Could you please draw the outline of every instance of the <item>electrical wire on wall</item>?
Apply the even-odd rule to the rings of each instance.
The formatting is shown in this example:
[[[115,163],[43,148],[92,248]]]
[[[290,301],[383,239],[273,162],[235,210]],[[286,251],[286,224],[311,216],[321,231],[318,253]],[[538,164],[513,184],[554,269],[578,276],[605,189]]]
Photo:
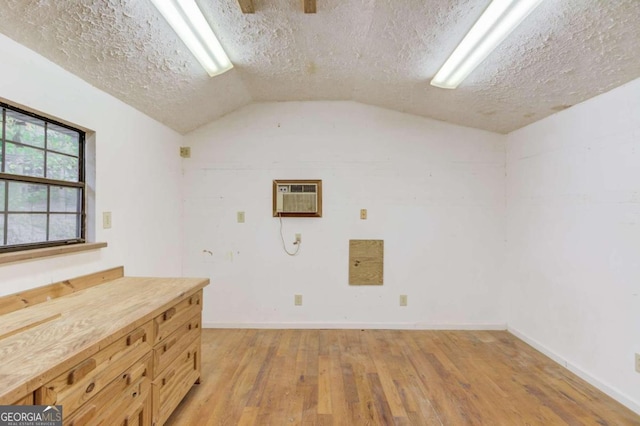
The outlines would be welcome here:
[[[296,246],[295,251],[291,252],[288,251],[286,245],[283,234],[283,225],[281,213],[278,213],[278,215],[280,223],[280,235],[282,243],[283,251],[290,256],[296,256],[300,250],[301,242],[296,240],[293,244]]]

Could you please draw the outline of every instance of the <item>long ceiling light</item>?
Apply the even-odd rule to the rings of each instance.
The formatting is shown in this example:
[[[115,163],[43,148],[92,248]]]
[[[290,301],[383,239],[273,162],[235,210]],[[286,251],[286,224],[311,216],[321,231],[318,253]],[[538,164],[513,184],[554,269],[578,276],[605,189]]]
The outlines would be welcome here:
[[[440,69],[429,84],[440,88],[454,89],[523,21],[543,0],[493,0],[481,16]]]
[[[151,0],[167,21],[211,77],[224,73],[233,67],[227,55],[194,0]]]

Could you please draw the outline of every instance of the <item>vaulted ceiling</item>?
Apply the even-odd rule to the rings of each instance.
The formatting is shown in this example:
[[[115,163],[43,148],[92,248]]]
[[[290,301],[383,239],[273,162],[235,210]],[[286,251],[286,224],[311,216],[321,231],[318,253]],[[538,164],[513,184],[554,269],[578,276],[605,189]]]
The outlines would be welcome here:
[[[304,14],[301,0],[253,0],[255,14],[243,14],[237,0],[196,0],[236,67],[224,74],[211,79],[148,0],[0,0],[0,31],[94,85],[183,134],[254,101],[350,100],[504,134],[640,77],[640,0],[545,0],[456,91],[430,87],[430,79],[488,4],[490,0],[317,0],[317,14]]]

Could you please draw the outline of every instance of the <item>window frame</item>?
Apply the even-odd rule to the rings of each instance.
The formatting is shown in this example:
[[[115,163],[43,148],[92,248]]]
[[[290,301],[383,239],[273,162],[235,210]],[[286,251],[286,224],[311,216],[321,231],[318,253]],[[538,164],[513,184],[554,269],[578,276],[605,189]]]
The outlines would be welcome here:
[[[0,101],[2,124],[0,131],[1,152],[0,171],[0,181],[6,182],[4,197],[0,202],[3,207],[0,211],[0,216],[4,216],[3,227],[3,239],[0,243],[0,254],[12,252],[71,245],[85,243],[87,230],[86,221],[87,216],[86,191],[86,132],[80,129],[42,115],[31,112],[7,103]],[[79,209],[72,213],[78,217],[80,236],[75,238],[62,240],[7,245],[8,233],[8,216],[13,212],[9,210],[9,182],[44,185],[47,189],[46,211],[16,212],[12,213],[31,214],[46,214],[46,237],[49,238],[51,215],[71,213],[51,212],[50,194],[51,188],[72,188],[79,189]],[[78,181],[70,181],[40,177],[6,173],[5,169],[8,164],[6,159],[7,143],[39,150],[44,153],[44,174],[47,175],[47,153],[76,157],[74,155],[48,148],[48,129],[49,125],[65,128],[78,133]],[[6,136],[7,111],[9,110],[44,121],[44,147],[39,147],[14,141],[7,141]]]

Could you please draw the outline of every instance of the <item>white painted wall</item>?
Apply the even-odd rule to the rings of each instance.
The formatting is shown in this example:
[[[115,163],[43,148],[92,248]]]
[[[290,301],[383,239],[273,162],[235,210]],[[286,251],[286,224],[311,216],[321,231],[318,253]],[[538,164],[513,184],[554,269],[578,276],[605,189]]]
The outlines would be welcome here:
[[[109,247],[102,250],[4,265],[0,265],[0,296],[122,264],[129,275],[181,275],[181,210],[180,201],[181,160],[177,152],[183,137],[116,99],[93,87],[33,52],[0,34],[0,55],[3,59],[0,69],[0,95],[7,100],[95,131],[97,165],[96,184],[96,211],[113,211],[113,228],[109,230],[96,229],[96,240],[108,242]]]
[[[387,327],[504,327],[505,323],[496,295],[500,293],[504,216],[504,137],[489,133],[350,102],[254,103],[188,135],[186,143],[192,147],[192,158],[184,161],[185,275],[210,276],[213,284],[205,290],[204,321],[208,326]],[[277,219],[272,217],[272,179],[323,179],[325,213],[321,219],[284,218],[285,238],[291,251],[295,233],[302,233],[302,248],[298,257],[289,257],[282,251]],[[385,243],[385,273],[383,286],[349,287],[348,282],[348,239],[383,239]],[[246,211],[246,224],[236,224],[236,211]],[[408,294],[409,307],[399,308],[399,294]],[[303,307],[294,307],[294,294],[303,294]],[[359,209],[368,208],[369,220],[359,220]]]
[[[507,252],[508,324],[514,332],[640,413],[640,375],[634,371],[634,353],[640,353],[640,79],[510,134],[507,139]]]

